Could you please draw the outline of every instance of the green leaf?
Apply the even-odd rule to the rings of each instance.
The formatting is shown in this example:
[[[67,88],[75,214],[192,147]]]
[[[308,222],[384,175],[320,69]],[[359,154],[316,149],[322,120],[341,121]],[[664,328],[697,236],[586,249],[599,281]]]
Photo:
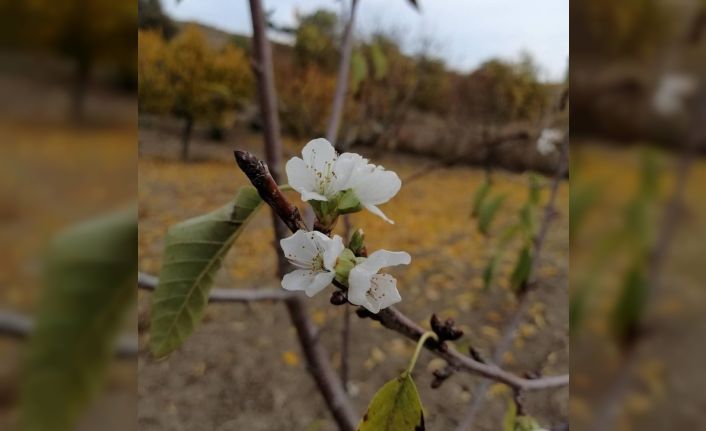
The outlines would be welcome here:
[[[388,65],[387,58],[381,47],[378,43],[373,43],[370,47],[370,52],[372,63],[374,71],[374,79],[378,81],[382,80],[387,76],[388,70]]]
[[[530,174],[529,181],[530,181],[529,188],[529,193],[528,202],[531,206],[536,207],[539,203],[540,197],[541,187],[538,176],[535,174]]]
[[[42,430],[64,431],[73,430],[80,413],[100,388],[111,360],[116,338],[124,322],[125,315],[134,301],[137,260],[137,213],[134,208],[83,223],[60,234],[53,241],[46,257],[44,272],[44,289],[40,301],[35,328],[29,343],[25,373],[26,377],[22,387],[21,412],[22,429],[27,431]]]
[[[613,312],[612,317],[612,327],[617,341],[621,343],[627,342],[635,334],[639,327],[646,306],[648,290],[648,281],[642,265],[638,264],[632,267],[626,274],[623,287]]]
[[[541,429],[541,428],[535,419],[530,416],[525,415],[516,417],[515,426],[515,431],[536,431]]]
[[[497,271],[497,268],[501,258],[501,254],[498,253],[491,257],[488,263],[484,269],[483,276],[484,288],[485,290],[489,289],[491,285]]]
[[[339,214],[345,214],[357,212],[362,209],[362,205],[355,193],[352,189],[348,189],[339,194],[336,210]]]
[[[494,197],[484,205],[480,209],[478,220],[478,229],[482,234],[487,235],[493,220],[498,211],[501,207],[507,195],[503,194]]]
[[[515,424],[517,415],[516,412],[516,406],[514,402],[508,402],[508,408],[504,416],[503,421],[503,431],[515,431]]]
[[[368,71],[367,62],[363,53],[357,50],[352,53],[351,60],[351,89],[352,93],[357,93],[360,83],[364,81],[368,75]]]
[[[414,382],[409,372],[405,372],[396,378],[386,383],[375,395],[358,427],[358,431],[425,431],[423,412],[421,402]]]
[[[162,266],[157,287],[152,299],[150,348],[154,357],[161,358],[176,350],[195,329],[200,322],[207,303],[208,295],[225,256],[246,223],[260,206],[262,202],[256,190],[250,186],[240,187],[234,201],[213,212],[180,223],[170,228],[167,234]]]
[[[491,186],[490,182],[486,179],[478,188],[475,192],[472,201],[472,217],[477,217],[480,211],[482,205],[490,190]]]
[[[521,250],[511,277],[511,285],[514,290],[519,289],[528,279],[532,265],[532,258],[530,248],[526,246]]]

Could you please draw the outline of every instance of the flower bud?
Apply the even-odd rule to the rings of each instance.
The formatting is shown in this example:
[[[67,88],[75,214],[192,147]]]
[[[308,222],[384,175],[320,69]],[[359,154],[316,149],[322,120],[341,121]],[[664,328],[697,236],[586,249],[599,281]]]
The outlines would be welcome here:
[[[354,253],[349,249],[345,249],[339,256],[335,268],[336,280],[345,285],[348,285],[348,277],[350,272],[356,264],[356,259]]]
[[[349,242],[348,247],[355,255],[360,256],[362,251],[365,247],[364,242],[365,236],[364,238],[364,233],[362,229],[357,229],[352,235]]]
[[[362,208],[361,202],[359,200],[352,189],[348,189],[339,194],[338,200],[337,211],[340,214],[344,214],[357,212],[361,210]]]

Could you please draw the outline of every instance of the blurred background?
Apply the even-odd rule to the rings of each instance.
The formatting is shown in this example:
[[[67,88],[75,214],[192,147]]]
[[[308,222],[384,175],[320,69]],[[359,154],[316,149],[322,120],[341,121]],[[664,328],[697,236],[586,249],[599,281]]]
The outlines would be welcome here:
[[[521,243],[514,241],[502,257],[493,284],[486,288],[484,274],[505,227],[514,223],[534,180],[541,186],[540,204],[546,203],[553,174],[562,166],[559,146],[542,131],[571,129],[571,182],[561,181],[554,215],[525,319],[501,365],[514,372],[572,373],[571,400],[566,389],[525,394],[525,408],[546,429],[563,429],[569,418],[576,429],[702,429],[703,395],[704,280],[703,257],[704,107],[704,2],[696,0],[573,1],[515,2],[446,1],[421,3],[419,12],[407,1],[360,1],[349,86],[339,142],[400,174],[404,184],[398,197],[382,209],[397,223],[393,228],[364,213],[351,217],[354,226],[365,226],[370,248],[404,249],[413,255],[413,265],[396,273],[404,301],[399,308],[424,325],[431,311],[456,319],[467,335],[457,348],[472,347],[489,357],[518,304],[509,281]],[[164,235],[169,225],[221,206],[247,181],[232,163],[232,148],[246,149],[262,157],[262,137],[251,64],[249,11],[246,2],[205,1],[66,1],[59,4],[35,0],[26,2],[1,1],[0,122],[3,155],[0,159],[0,209],[3,269],[0,278],[0,429],[13,428],[20,416],[28,335],[52,284],[43,279],[49,243],[66,228],[139,202],[139,271],[158,274]],[[212,305],[198,331],[168,361],[154,362],[145,350],[149,337],[149,294],[140,293],[136,306],[126,308],[120,347],[97,396],[79,416],[79,429],[214,430],[333,429],[333,423],[309,375],[283,307],[276,305]],[[266,1],[286,158],[297,154],[308,140],[325,134],[333,94],[347,1]],[[418,384],[431,429],[456,429],[479,396],[485,401],[472,429],[498,429],[512,394],[500,384],[478,393],[478,379],[458,374],[432,391],[432,373],[445,365],[424,355],[418,366]],[[368,321],[353,319],[348,391],[361,413],[377,388],[405,366],[414,346]],[[279,287],[269,219],[256,218],[230,254],[216,284],[225,288]],[[340,363],[341,311],[319,297],[309,307],[335,367]],[[490,227],[481,233],[472,214],[474,195],[490,179],[495,196],[506,196]],[[66,393],[49,384],[44,391],[59,398]],[[565,109],[571,84],[571,121]],[[571,28],[571,60],[568,72],[569,16]]]
[[[369,249],[408,250],[414,263],[395,272],[404,299],[399,308],[426,327],[432,311],[454,319],[467,334],[457,347],[465,352],[470,345],[489,358],[518,305],[510,281],[523,241],[514,239],[498,262],[496,280],[486,287],[483,273],[496,252],[502,231],[514,224],[527,199],[533,173],[538,174],[542,208],[548,200],[550,184],[561,164],[560,139],[568,127],[568,3],[562,0],[542,2],[419,2],[419,11],[407,1],[360,1],[347,97],[337,144],[399,173],[403,190],[382,210],[397,223],[393,226],[366,213],[352,215],[351,226],[365,228]],[[173,223],[213,210],[234,197],[237,188],[249,182],[233,162],[232,149],[245,149],[263,158],[262,128],[251,61],[250,14],[247,2],[151,1],[139,2],[139,270],[151,274],[159,273],[166,230]],[[211,304],[202,324],[179,351],[159,363],[148,356],[150,293],[139,292],[139,427],[146,430],[330,430],[336,428],[310,375],[283,304]],[[308,140],[326,135],[336,83],[342,39],[350,1],[264,1],[272,49],[285,161],[299,153]],[[561,178],[555,216],[538,270],[542,286],[530,295],[527,315],[501,364],[514,372],[568,373],[568,183]],[[438,389],[431,389],[432,372],[444,367],[444,361],[423,355],[417,378],[429,430],[455,430],[477,399],[485,401],[472,429],[499,430],[513,392],[501,385],[477,389],[481,379],[459,373]],[[361,415],[377,389],[404,368],[415,346],[372,322],[352,317],[348,388],[356,412]],[[247,227],[226,259],[215,286],[227,288],[279,288],[270,219],[262,213]],[[335,369],[341,368],[342,309],[330,306],[327,294],[306,301]],[[546,428],[566,424],[568,417],[568,389],[526,393],[527,409]],[[473,215],[474,195],[487,181],[493,185],[491,195],[503,202],[487,231],[481,232]],[[544,146],[536,145],[544,129],[557,130]],[[289,196],[304,212],[304,206],[295,193]]]
[[[27,2],[0,1],[0,135],[0,237],[2,241],[0,285],[0,429],[15,429],[20,413],[20,400],[29,375],[43,368],[39,365],[30,372],[27,365],[30,325],[36,325],[39,309],[48,302],[47,292],[57,289],[47,287],[57,283],[47,280],[46,261],[50,247],[58,233],[76,224],[135,204],[137,191],[136,143],[137,139],[137,6],[132,0],[51,2],[39,0]],[[136,429],[135,413],[137,373],[132,359],[115,361],[104,381],[105,394],[91,401],[88,413],[82,414],[79,429]],[[40,390],[55,401],[72,398],[70,390],[55,380],[53,384],[43,384]],[[133,300],[127,319],[120,319],[121,333],[135,335],[136,308]],[[90,360],[75,359],[75,367],[91,373]],[[68,356],[71,340],[60,337],[56,342],[64,344]],[[59,354],[48,363],[59,364],[63,354]],[[129,257],[131,253],[122,253],[115,249],[115,257]],[[51,329],[45,318],[40,326]],[[69,318],[76,313],[63,311]],[[91,356],[100,356],[97,350]]]
[[[595,1],[571,2],[571,188],[570,192],[571,296],[571,427],[580,430],[622,430],[703,429],[704,394],[703,345],[705,303],[703,255],[704,215],[703,201],[706,97],[704,92],[706,3],[699,1],[636,0],[623,2]]]

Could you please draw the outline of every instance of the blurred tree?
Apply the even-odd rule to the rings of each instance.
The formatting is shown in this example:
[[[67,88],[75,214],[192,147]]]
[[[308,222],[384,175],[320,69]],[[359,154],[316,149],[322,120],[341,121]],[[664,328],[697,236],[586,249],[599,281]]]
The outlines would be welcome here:
[[[79,120],[83,118],[87,87],[93,68],[99,62],[113,65],[126,74],[135,76],[136,62],[134,53],[137,21],[137,9],[132,1],[124,0],[68,0],[60,2],[54,2],[46,0],[35,0],[27,3],[29,21],[32,25],[27,25],[25,36],[36,49],[55,52],[72,60],[74,64],[74,81],[71,100],[71,112],[74,119]]]
[[[306,68],[314,63],[325,72],[330,73],[336,70],[338,61],[337,46],[341,26],[337,15],[331,11],[320,9],[308,15],[300,16],[298,20],[298,26],[295,32],[295,39],[294,52],[297,65]]]
[[[321,136],[325,133],[326,123],[330,109],[330,102],[333,96],[335,87],[335,76],[331,73],[326,73],[316,65],[312,64],[305,68],[297,68],[293,70],[285,65],[276,65],[276,81],[282,115],[281,119],[283,128],[298,138],[305,138],[313,136]]]
[[[243,101],[248,99],[252,96],[253,84],[253,78],[248,58],[243,50],[229,43],[220,52],[215,54],[208,70],[208,79],[210,83],[211,101],[207,116],[211,126],[211,137],[222,140],[227,123],[226,114],[235,110]]]
[[[161,33],[165,38],[169,39],[175,35],[177,31],[176,27],[172,21],[163,11],[160,0],[138,0],[138,29],[155,29],[161,32]]]
[[[243,100],[251,95],[252,87],[252,76],[248,60],[243,50],[231,44],[225,45],[222,50],[216,52],[209,48],[204,36],[197,26],[190,25],[186,27],[181,33],[166,43],[158,30],[142,30],[138,31],[139,59],[139,86],[138,103],[140,111],[160,114],[169,113],[183,120],[181,156],[183,160],[188,160],[190,143],[195,122],[203,119],[211,124],[213,135],[222,137],[227,120],[227,114],[234,111]]]
[[[637,57],[648,54],[657,47],[669,30],[667,24],[669,16],[666,2],[658,0],[626,0],[620,1],[604,0],[576,1],[570,10],[572,50],[572,56],[576,52],[582,60],[586,56],[594,57],[619,58],[627,56]]]
[[[171,105],[171,95],[169,91],[169,78],[166,67],[166,53],[167,47],[160,33],[156,30],[138,30],[138,109],[142,112],[165,113],[169,112]]]
[[[209,51],[204,36],[196,26],[188,26],[184,31],[175,37],[169,45],[166,55],[166,72],[169,79],[169,90],[172,96],[171,110],[173,114],[184,121],[182,133],[182,149],[181,156],[182,160],[187,160],[189,155],[189,147],[195,121],[206,114],[210,100],[209,87],[207,76],[208,71]]]
[[[418,82],[415,94],[413,100],[414,106],[422,110],[444,114],[447,110],[450,94],[448,94],[449,87],[449,73],[446,69],[444,62],[439,59],[433,59],[425,56],[421,56],[417,65],[417,76]]]
[[[538,120],[548,102],[547,92],[543,84],[538,80],[537,69],[529,55],[524,55],[520,62],[512,63],[496,59],[485,62],[476,70],[465,77],[459,85],[458,92],[461,102],[462,108],[470,114],[487,122],[502,122],[514,120]]]

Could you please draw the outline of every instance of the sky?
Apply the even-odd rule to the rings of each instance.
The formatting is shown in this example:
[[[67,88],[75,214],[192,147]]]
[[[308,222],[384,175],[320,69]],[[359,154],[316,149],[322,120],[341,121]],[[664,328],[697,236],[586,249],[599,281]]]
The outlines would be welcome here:
[[[469,71],[490,58],[517,59],[523,51],[529,52],[540,67],[540,77],[544,80],[562,80],[567,68],[569,52],[569,0],[418,0],[422,10],[418,12],[404,0],[359,0],[356,32],[363,37],[377,31],[393,32],[401,37],[404,50],[409,53],[419,52],[422,46],[427,46],[427,52],[444,60],[453,69],[464,72]],[[248,0],[162,0],[165,11],[174,19],[197,21],[226,31],[243,34],[251,34],[251,27]],[[308,13],[320,8],[341,11],[343,6],[342,0],[263,0],[265,10],[274,11],[274,21],[280,25],[295,25],[297,13]]]

